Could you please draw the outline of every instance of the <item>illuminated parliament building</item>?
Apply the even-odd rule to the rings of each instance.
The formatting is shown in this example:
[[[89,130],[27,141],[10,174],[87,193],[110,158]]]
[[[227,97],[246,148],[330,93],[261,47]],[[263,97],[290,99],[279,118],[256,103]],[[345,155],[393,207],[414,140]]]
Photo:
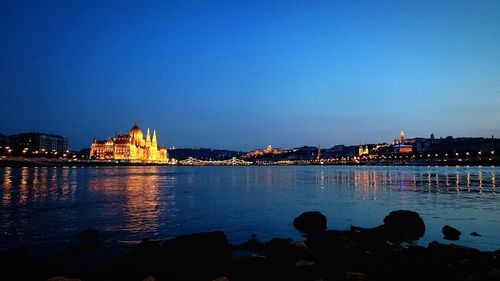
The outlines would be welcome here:
[[[94,159],[126,160],[133,162],[168,162],[168,155],[166,147],[162,146],[158,146],[156,134],[156,131],[153,131],[153,135],[151,139],[149,127],[147,130],[146,139],[143,138],[143,133],[136,121],[134,125],[129,131],[128,135],[122,135],[118,134],[114,137],[106,140],[93,140],[90,150],[90,157]]]

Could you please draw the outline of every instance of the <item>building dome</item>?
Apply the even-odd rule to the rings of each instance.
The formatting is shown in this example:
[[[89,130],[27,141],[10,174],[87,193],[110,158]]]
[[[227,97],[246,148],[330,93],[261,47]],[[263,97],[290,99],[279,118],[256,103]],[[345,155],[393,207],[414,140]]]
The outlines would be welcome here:
[[[132,128],[130,130],[128,135],[133,139],[143,139],[143,135],[142,131],[139,127],[137,123],[137,121]]]

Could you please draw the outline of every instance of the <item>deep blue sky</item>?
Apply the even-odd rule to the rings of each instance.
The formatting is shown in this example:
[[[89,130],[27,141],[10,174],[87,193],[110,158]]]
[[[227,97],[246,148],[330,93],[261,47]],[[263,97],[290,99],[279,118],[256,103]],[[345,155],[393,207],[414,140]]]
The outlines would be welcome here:
[[[127,133],[136,118],[144,131],[147,127],[156,128],[160,143],[172,147],[207,147],[246,150],[263,147],[268,144],[285,148],[304,145],[356,144],[391,141],[403,128],[409,137],[437,135],[500,137],[500,1],[247,1],[156,2],[144,1],[3,1],[0,5],[0,132],[7,135],[32,130],[68,136],[72,150],[89,146],[93,137],[106,138],[117,132]]]

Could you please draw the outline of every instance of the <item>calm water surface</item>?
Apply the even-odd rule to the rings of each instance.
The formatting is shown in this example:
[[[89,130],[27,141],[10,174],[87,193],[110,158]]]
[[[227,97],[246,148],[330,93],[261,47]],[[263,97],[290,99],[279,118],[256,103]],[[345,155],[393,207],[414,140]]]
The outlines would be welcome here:
[[[329,229],[348,229],[351,224],[367,227],[379,225],[390,211],[400,209],[414,210],[422,216],[426,224],[426,235],[416,244],[425,245],[433,240],[442,241],[441,226],[448,224],[462,231],[462,239],[456,243],[486,250],[500,249],[500,199],[496,193],[500,172],[499,167],[401,167],[307,166],[193,167],[48,167],[0,168],[0,249],[19,244],[28,243],[43,251],[57,248],[72,243],[77,232],[89,228],[96,228],[102,232],[105,242],[118,247],[137,242],[144,238],[165,239],[181,234],[213,230],[223,230],[233,244],[245,241],[254,233],[263,241],[278,236],[301,240],[300,234],[293,228],[292,220],[304,210],[318,210],[327,216]],[[474,231],[480,233],[482,237],[474,237],[469,234]]]

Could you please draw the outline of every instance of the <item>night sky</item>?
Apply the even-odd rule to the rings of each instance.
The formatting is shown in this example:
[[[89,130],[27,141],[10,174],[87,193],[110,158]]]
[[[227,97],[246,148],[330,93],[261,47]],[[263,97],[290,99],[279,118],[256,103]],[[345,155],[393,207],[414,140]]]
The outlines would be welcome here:
[[[403,128],[409,137],[475,136],[500,137],[500,1],[417,1],[246,1],[156,2],[144,1],[1,1],[0,9],[0,134],[9,135],[32,130],[68,136],[70,148],[76,150],[90,146],[93,137],[104,138],[127,132],[136,120],[144,131],[148,127],[157,130],[159,143],[172,147],[203,147],[248,150],[269,145],[285,148],[307,145],[329,147],[338,144],[354,145],[362,143],[391,142]]]

